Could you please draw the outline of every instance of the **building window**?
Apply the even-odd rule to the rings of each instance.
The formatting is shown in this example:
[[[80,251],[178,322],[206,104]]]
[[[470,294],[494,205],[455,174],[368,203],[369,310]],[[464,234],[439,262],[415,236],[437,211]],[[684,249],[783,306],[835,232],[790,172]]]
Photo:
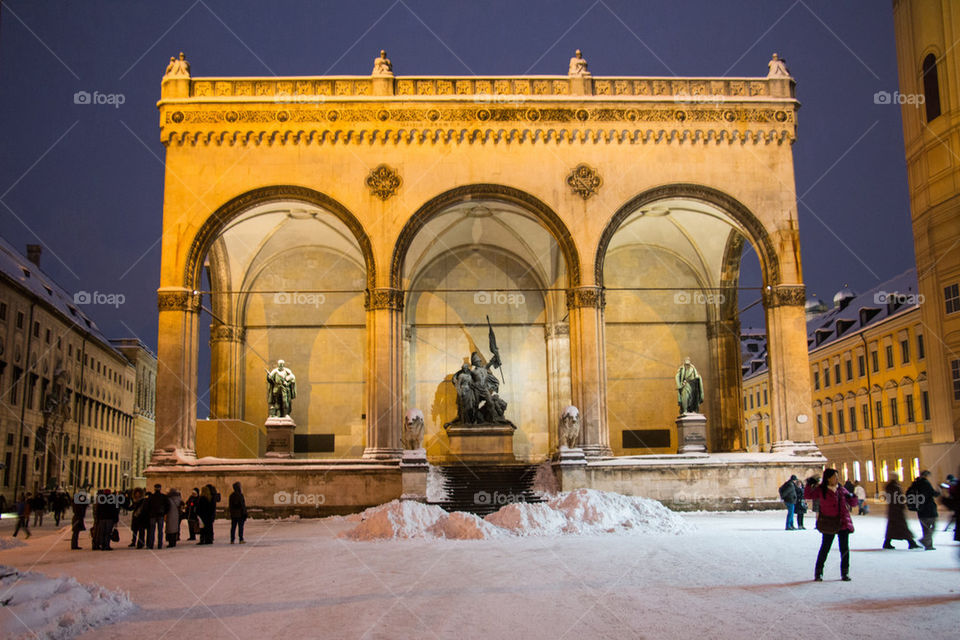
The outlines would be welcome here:
[[[960,286],[955,283],[944,288],[945,306],[946,313],[949,314],[960,311]]]
[[[830,372],[829,368],[824,368],[823,373],[824,383],[824,387],[829,387],[830,385]]]
[[[841,370],[839,362],[838,362],[834,364],[834,379],[836,380],[837,384],[839,384],[841,380]]]
[[[868,460],[865,464],[866,468],[868,482],[872,482],[875,480],[874,473],[874,465],[872,460]]]
[[[923,61],[922,66],[924,97],[924,102],[927,122],[931,122],[941,114],[937,60],[935,55],[932,53],[926,56]]]
[[[849,409],[849,421],[850,431],[853,432],[857,430],[857,415],[855,406],[851,406]]]
[[[875,402],[876,424],[877,428],[882,428],[883,426],[882,405],[882,401],[878,400]]]
[[[846,366],[846,380],[849,381],[853,379],[853,365],[852,360],[847,359],[845,364]]]
[[[912,478],[915,479],[919,477],[920,473],[920,465],[919,458],[914,457],[912,461],[911,466],[912,474]]]
[[[858,355],[858,377],[862,377],[866,375],[865,366],[865,357],[862,355]]]
[[[845,416],[844,412],[842,408],[837,410],[837,424],[838,430],[841,434],[845,433]]]
[[[24,323],[24,315],[22,311],[18,311],[16,317],[16,329],[23,329]]]
[[[889,477],[888,468],[886,460],[881,460],[880,469],[880,475],[881,481],[885,482],[889,482]]]
[[[885,345],[885,352],[886,366],[888,369],[894,367],[893,349],[892,345]]]
[[[917,339],[917,356],[919,360],[925,359],[925,351],[923,335],[918,333],[916,337]]]
[[[827,412],[827,429],[828,435],[834,435],[834,427],[833,412]]]
[[[910,357],[909,340],[905,339],[901,341],[901,359],[903,364],[910,363]]]
[[[930,415],[929,396],[927,391],[922,391],[921,393],[922,413],[924,421],[930,421]]]
[[[951,361],[951,375],[952,379],[954,400],[960,400],[960,359],[955,359]]]
[[[749,403],[750,409],[753,409],[754,407],[754,397],[752,393],[751,393],[749,397]]]
[[[813,382],[814,388],[815,390],[819,390],[820,386],[820,382],[819,371],[814,371],[813,374]]]
[[[871,351],[871,367],[873,372],[875,373],[879,372],[879,359],[877,351]]]
[[[854,481],[859,482],[861,481],[861,472],[860,465],[859,461],[853,461],[853,475]]]
[[[915,422],[915,417],[914,398],[912,394],[907,394],[905,397],[906,415],[907,423],[911,423]]]
[[[33,337],[38,338],[40,337],[40,326],[39,322],[34,322],[33,327]]]
[[[891,426],[895,426],[899,424],[898,406],[896,398],[890,398],[889,402],[890,406],[891,420]]]
[[[817,430],[818,436],[823,437],[823,418],[822,414],[817,413]]]
[[[6,321],[7,315],[7,304],[4,302],[0,302],[0,321]]]
[[[766,388],[764,388],[763,391],[763,404],[766,405],[768,404],[768,393]]]

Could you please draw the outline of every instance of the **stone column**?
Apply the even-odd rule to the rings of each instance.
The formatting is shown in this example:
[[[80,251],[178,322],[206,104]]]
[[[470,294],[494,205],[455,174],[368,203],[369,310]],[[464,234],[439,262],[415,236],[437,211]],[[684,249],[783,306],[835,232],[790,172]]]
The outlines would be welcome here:
[[[242,410],[241,399],[241,351],[246,329],[237,326],[213,323],[210,328],[211,365],[210,372],[210,412],[212,418],[227,419],[240,419]]]
[[[156,414],[156,439],[151,464],[173,464],[180,458],[195,458],[197,387],[198,328],[200,304],[200,295],[196,292],[180,288],[167,288],[158,290],[159,327]]]
[[[592,286],[583,286],[567,290],[567,306],[569,311],[572,397],[581,414],[581,446],[587,458],[613,455],[609,444],[609,432],[607,422],[605,348],[603,311],[605,303],[603,288]]]
[[[378,288],[365,292],[365,307],[367,311],[367,334],[368,366],[366,383],[367,391],[366,444],[363,455],[364,459],[399,459],[402,453],[400,438],[402,423],[402,360],[403,338],[402,321],[403,291],[390,288]]]
[[[763,294],[767,328],[767,345],[769,361],[769,383],[771,414],[771,426],[774,451],[794,450],[815,452],[817,448],[813,440],[813,428],[811,418],[811,387],[804,304],[805,300],[805,287],[801,285],[776,285],[766,287]]]
[[[559,444],[557,429],[562,410],[571,403],[570,344],[570,324],[565,322],[545,324],[546,358],[547,365],[548,429],[549,436],[548,445],[549,451],[552,453],[558,450]]]
[[[727,319],[707,324],[707,335],[710,352],[714,358],[715,388],[711,392],[717,412],[708,422],[708,440],[711,451],[722,452],[736,451],[741,449],[742,395],[740,345],[740,325],[738,319]]]

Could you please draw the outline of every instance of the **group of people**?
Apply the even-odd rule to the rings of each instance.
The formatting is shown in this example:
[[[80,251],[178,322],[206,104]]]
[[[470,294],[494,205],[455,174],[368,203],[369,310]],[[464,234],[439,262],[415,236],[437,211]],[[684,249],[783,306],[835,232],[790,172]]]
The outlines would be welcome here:
[[[840,567],[842,581],[850,581],[849,535],[854,532],[852,510],[855,506],[861,515],[868,512],[865,489],[858,482],[841,485],[837,469],[827,468],[820,478],[810,477],[804,485],[795,474],[779,488],[780,497],[787,507],[786,530],[803,529],[803,516],[807,509],[806,500],[810,500],[817,515],[816,527],[823,535],[815,566],[814,581],[822,581],[824,566],[834,539],[838,540],[841,558]],[[905,492],[901,488],[898,475],[893,474],[886,486],[884,497],[887,504],[887,524],[883,549],[893,549],[892,540],[907,540],[910,549],[919,548],[934,550],[933,537],[938,517],[936,500],[942,493],[930,483],[931,472],[924,469]],[[960,508],[960,483],[952,476],[948,476],[947,482],[940,486],[947,492],[941,503],[955,513],[951,519],[956,524]],[[922,536],[917,544],[907,524],[906,515],[907,510],[916,512],[922,529]],[[955,527],[954,540],[960,540],[960,527]],[[793,523],[795,515],[797,520],[797,527]]]
[[[165,492],[160,484],[155,484],[152,493],[140,487],[124,492],[113,492],[109,489],[101,489],[92,494],[84,490],[77,491],[72,498],[66,492],[59,490],[46,497],[41,494],[22,493],[15,506],[18,517],[14,537],[22,530],[30,537],[29,521],[32,513],[36,527],[42,524],[43,514],[48,508],[53,511],[57,526],[68,507],[72,507],[71,535],[71,549],[80,549],[80,533],[87,530],[86,521],[88,510],[92,511],[93,522],[90,531],[93,550],[113,550],[112,544],[121,541],[119,524],[121,512],[130,514],[131,539],[128,547],[162,549],[165,541],[169,548],[175,547],[180,539],[181,522],[186,519],[189,533],[188,541],[198,540],[198,544],[212,544],[214,540],[214,522],[221,497],[215,486],[210,484],[192,490],[191,495],[184,501],[178,489],[171,488]],[[234,544],[239,533],[239,543],[244,544],[244,523],[248,516],[245,499],[240,483],[236,482],[230,495],[228,509],[231,520],[230,544]]]

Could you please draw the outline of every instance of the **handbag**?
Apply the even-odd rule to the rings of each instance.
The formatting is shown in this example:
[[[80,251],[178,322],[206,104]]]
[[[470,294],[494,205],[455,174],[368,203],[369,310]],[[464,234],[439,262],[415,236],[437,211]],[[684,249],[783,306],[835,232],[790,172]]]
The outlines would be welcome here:
[[[115,542],[119,542],[120,538],[119,532],[117,528],[114,528],[111,533],[110,537],[111,541]]]
[[[824,534],[837,534],[842,526],[842,519],[840,515],[832,516],[828,516],[818,512],[818,516],[816,522],[816,529]]]

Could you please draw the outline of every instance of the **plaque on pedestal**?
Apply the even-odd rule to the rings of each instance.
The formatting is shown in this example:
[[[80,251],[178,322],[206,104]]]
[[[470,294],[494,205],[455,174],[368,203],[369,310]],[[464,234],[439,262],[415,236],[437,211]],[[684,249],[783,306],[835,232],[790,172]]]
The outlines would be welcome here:
[[[296,425],[290,416],[270,416],[265,423],[267,435],[266,457],[290,458],[293,457],[293,447],[294,433]]]
[[[678,453],[699,453],[707,451],[706,444],[706,419],[703,414],[695,413],[685,413],[677,418],[676,422],[678,438]]]

